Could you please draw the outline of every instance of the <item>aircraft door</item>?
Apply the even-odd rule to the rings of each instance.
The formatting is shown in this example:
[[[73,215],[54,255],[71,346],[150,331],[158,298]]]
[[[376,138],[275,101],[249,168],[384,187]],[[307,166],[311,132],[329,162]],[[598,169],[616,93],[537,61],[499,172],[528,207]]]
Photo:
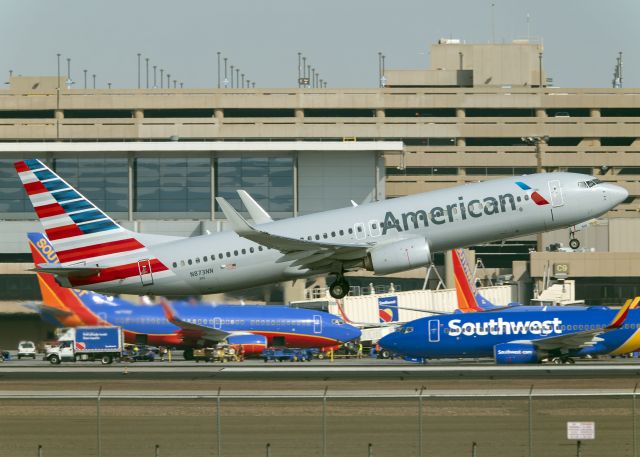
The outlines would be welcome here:
[[[440,340],[440,322],[438,319],[428,320],[429,343],[430,342],[439,342]]]
[[[553,180],[548,182],[548,185],[551,199],[552,207],[559,207],[564,205],[564,200],[561,185],[559,180]]]
[[[359,222],[354,224],[354,228],[355,238],[359,240],[365,239],[366,235],[365,224]]]
[[[214,317],[213,322],[213,328],[216,329],[220,330],[222,326],[222,321],[220,317]]]
[[[322,333],[322,317],[319,315],[314,315],[313,318],[313,328],[314,334],[318,334]]]
[[[152,273],[151,264],[149,259],[138,260],[138,266],[141,282],[143,286],[149,285],[153,285],[154,282]]]

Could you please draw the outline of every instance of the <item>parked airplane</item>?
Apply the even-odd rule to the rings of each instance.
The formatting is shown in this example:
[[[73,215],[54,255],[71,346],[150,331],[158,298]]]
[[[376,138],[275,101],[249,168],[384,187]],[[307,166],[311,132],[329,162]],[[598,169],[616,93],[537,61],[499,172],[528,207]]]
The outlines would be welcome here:
[[[35,270],[55,274],[64,286],[115,293],[170,295],[175,294],[193,295],[227,291],[324,274],[333,274],[337,279],[329,286],[333,298],[344,298],[350,287],[343,273],[364,268],[379,274],[389,274],[428,265],[432,262],[432,252],[569,226],[604,214],[626,198],[629,193],[621,187],[601,182],[592,176],[569,173],[550,173],[508,178],[482,182],[288,219],[275,221],[244,191],[239,193],[254,222],[249,224],[224,198],[216,198],[234,231],[186,238],[141,234],[124,229],[37,159],[16,162],[15,166],[47,235],[60,257],[61,265],[39,264]]]
[[[221,341],[243,346],[247,354],[260,353],[266,346],[310,347],[333,347],[360,337],[360,330],[346,323],[338,317],[328,313],[280,306],[195,304],[188,302],[174,302],[163,309],[162,305],[136,305],[116,297],[109,297],[89,291],[60,287],[51,274],[37,273],[43,300],[42,313],[54,317],[62,326],[71,327],[86,325],[115,325],[123,328],[126,341],[132,343],[184,347],[185,358],[189,358],[193,348]],[[28,233],[34,263],[58,264],[58,256],[47,239],[42,233]]]
[[[591,355],[610,354],[617,355],[636,351],[640,346],[640,310],[635,309],[640,298],[628,300],[620,311],[602,307],[593,307],[574,310],[535,307],[535,311],[510,312],[509,310],[488,312],[461,313],[445,316],[433,316],[417,319],[401,326],[393,333],[382,338],[379,343],[384,348],[392,352],[412,357],[433,358],[464,358],[493,357],[498,364],[521,363],[537,363],[545,358],[564,363],[573,363],[573,358]]]

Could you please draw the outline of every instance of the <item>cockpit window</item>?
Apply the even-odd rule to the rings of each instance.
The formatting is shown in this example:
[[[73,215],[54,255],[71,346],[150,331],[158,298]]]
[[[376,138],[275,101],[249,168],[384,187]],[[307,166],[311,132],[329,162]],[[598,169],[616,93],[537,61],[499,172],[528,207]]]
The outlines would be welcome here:
[[[590,188],[602,183],[602,181],[596,178],[591,180],[578,182],[578,187],[581,188]]]
[[[399,327],[397,331],[402,334],[407,334],[413,332],[413,327]]]
[[[344,323],[345,322],[341,319],[332,319],[332,324],[337,325],[343,325]]]

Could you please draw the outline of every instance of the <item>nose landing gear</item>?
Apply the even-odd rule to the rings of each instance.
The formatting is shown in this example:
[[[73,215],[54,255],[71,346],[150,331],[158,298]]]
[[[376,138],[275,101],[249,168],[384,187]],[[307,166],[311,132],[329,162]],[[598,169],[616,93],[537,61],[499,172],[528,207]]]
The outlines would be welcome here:
[[[340,274],[336,274],[336,278],[334,282],[329,286],[329,292],[331,296],[335,299],[341,299],[345,297],[349,292],[349,288],[350,288],[349,284],[342,273],[338,273]]]
[[[569,229],[569,238],[570,238],[569,242],[569,246],[574,250],[579,248],[580,246],[580,241],[576,238],[575,238],[577,230],[576,226],[571,226]]]

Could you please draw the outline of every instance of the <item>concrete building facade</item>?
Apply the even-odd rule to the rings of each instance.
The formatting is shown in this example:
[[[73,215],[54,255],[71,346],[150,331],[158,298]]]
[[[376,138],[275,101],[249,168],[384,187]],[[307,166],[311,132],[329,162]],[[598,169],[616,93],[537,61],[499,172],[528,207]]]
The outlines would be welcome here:
[[[30,224],[34,214],[17,189],[10,164],[25,153],[19,150],[26,143],[56,143],[40,155],[79,181],[90,179],[99,200],[119,219],[143,228],[147,221],[165,221],[174,233],[196,232],[219,217],[209,195],[216,189],[226,196],[245,179],[264,179],[264,174],[252,176],[255,170],[267,167],[267,188],[260,196],[280,218],[329,207],[345,193],[335,186],[351,176],[350,193],[365,198],[396,197],[496,177],[560,170],[588,173],[625,187],[631,195],[599,224],[584,227],[578,234],[585,248],[607,253],[614,259],[629,252],[640,252],[633,228],[639,223],[640,199],[640,89],[587,89],[549,87],[542,65],[542,45],[520,42],[502,45],[471,45],[446,39],[432,47],[430,70],[387,70],[384,76],[387,87],[343,89],[82,89],[66,87],[57,77],[13,77],[8,87],[0,92],[0,157],[1,163],[0,214],[12,224],[0,223],[4,234]],[[157,145],[208,142],[282,142],[340,142],[349,143],[399,141],[405,145],[401,153],[397,148],[381,149],[379,155],[359,158],[358,153],[338,150],[297,155],[294,161],[287,153],[274,156],[274,162],[256,161],[238,151],[222,156],[187,148],[161,157]],[[490,259],[525,260],[537,240],[527,238],[477,250]],[[0,240],[0,254],[6,263],[25,261],[23,248]],[[103,153],[93,153],[94,164],[85,162],[90,158],[77,148],[88,141],[101,146]],[[147,151],[108,150],[122,141],[150,145]],[[615,270],[600,270],[596,261],[585,276],[600,278],[606,283]],[[554,241],[568,242],[567,231],[544,235],[542,248]],[[166,178],[181,194],[163,195],[160,183]],[[299,168],[289,178],[277,175],[294,166]],[[640,271],[628,271],[627,282],[635,281]],[[99,194],[106,183],[111,183],[115,191]],[[532,146],[526,137],[541,138],[539,147]],[[572,262],[571,253],[560,253],[565,262]],[[84,166],[101,176],[81,173]],[[203,175],[200,171],[208,166],[215,170]],[[217,158],[228,159],[228,163],[213,163]],[[531,266],[534,279],[540,270]],[[495,269],[505,267],[496,260]]]

